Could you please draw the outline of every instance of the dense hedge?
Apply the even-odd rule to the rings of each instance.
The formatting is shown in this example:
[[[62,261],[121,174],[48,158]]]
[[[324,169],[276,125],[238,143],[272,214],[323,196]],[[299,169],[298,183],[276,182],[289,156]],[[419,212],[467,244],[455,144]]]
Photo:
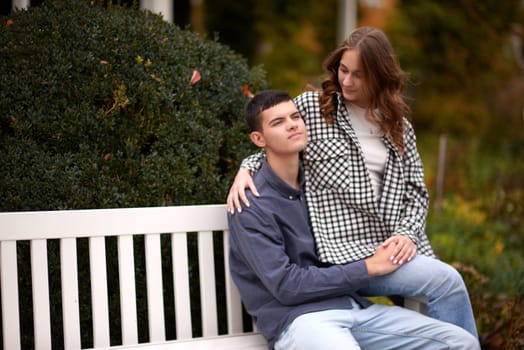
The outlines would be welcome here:
[[[82,1],[47,1],[41,6],[18,12],[2,19],[0,33],[0,150],[1,157],[0,178],[0,211],[21,210],[120,207],[212,203],[224,202],[228,187],[240,160],[253,149],[246,135],[242,116],[247,97],[244,89],[247,83],[254,92],[265,87],[264,71],[258,67],[249,68],[245,59],[217,41],[204,39],[193,33],[163,21],[161,17],[146,11],[112,6],[105,8]]]

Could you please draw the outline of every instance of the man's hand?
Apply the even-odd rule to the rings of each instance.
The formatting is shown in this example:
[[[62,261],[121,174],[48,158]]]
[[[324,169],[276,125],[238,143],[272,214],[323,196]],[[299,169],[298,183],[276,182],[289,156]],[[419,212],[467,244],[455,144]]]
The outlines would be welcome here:
[[[388,274],[398,269],[401,265],[393,263],[390,258],[393,253],[395,249],[395,244],[391,244],[386,247],[382,245],[377,247],[375,253],[372,257],[365,259],[367,269],[370,276],[379,276]]]
[[[389,260],[396,264],[402,265],[403,263],[408,262],[416,256],[416,252],[417,248],[415,244],[408,236],[398,235],[394,235],[386,240],[382,245],[385,248],[392,246],[395,248],[392,253]]]
[[[249,169],[245,168],[241,168],[238,172],[236,176],[233,184],[230,189],[227,199],[227,205],[228,211],[232,214],[234,214],[236,208],[238,212],[241,212],[240,200],[247,206],[249,207],[249,201],[248,201],[245,193],[245,189],[249,188],[255,196],[260,196],[255,186]]]

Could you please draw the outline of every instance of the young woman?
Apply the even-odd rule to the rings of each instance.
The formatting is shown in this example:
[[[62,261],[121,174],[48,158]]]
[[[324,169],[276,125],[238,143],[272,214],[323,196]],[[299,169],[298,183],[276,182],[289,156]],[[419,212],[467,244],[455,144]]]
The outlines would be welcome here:
[[[425,223],[428,206],[428,194],[424,181],[423,166],[417,150],[414,130],[406,118],[410,110],[403,95],[407,77],[400,66],[389,41],[383,32],[375,28],[363,27],[353,31],[344,42],[327,57],[323,66],[327,74],[320,91],[306,92],[295,98],[295,104],[305,120],[308,131],[308,144],[303,154],[302,163],[306,178],[306,195],[311,224],[320,260],[334,265],[361,260],[372,255],[377,245],[396,246],[390,260],[403,266],[392,274],[375,278],[361,291],[370,296],[381,295],[426,296],[429,316],[461,326],[476,337],[477,332],[468,292],[460,274],[451,266],[435,258],[425,231]],[[229,211],[240,210],[240,199],[248,206],[244,191],[248,187],[256,194],[250,173],[259,167],[263,152],[245,159],[227,198]]]

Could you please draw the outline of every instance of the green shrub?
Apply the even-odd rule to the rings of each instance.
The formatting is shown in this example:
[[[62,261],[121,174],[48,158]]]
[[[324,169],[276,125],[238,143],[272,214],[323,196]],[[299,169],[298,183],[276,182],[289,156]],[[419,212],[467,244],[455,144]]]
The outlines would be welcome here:
[[[142,10],[112,6],[108,8],[92,5],[87,1],[65,1],[47,1],[41,6],[17,12],[2,20],[0,30],[0,145],[2,161],[0,169],[0,210],[35,210],[192,204],[224,202],[227,191],[240,160],[253,150],[246,133],[242,116],[247,98],[242,87],[249,83],[253,92],[266,86],[264,72],[259,67],[249,68],[245,59],[217,41],[203,39],[195,34],[163,21],[160,16]],[[201,80],[190,83],[194,69],[200,73]]]

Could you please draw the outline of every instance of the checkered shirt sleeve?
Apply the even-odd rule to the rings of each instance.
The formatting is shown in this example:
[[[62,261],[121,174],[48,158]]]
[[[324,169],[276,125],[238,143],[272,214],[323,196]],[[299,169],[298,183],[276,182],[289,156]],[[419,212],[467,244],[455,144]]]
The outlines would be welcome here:
[[[257,153],[251,155],[245,158],[241,163],[241,168],[246,168],[250,170],[252,175],[253,174],[261,167],[263,158],[265,157],[265,152],[262,150]]]

